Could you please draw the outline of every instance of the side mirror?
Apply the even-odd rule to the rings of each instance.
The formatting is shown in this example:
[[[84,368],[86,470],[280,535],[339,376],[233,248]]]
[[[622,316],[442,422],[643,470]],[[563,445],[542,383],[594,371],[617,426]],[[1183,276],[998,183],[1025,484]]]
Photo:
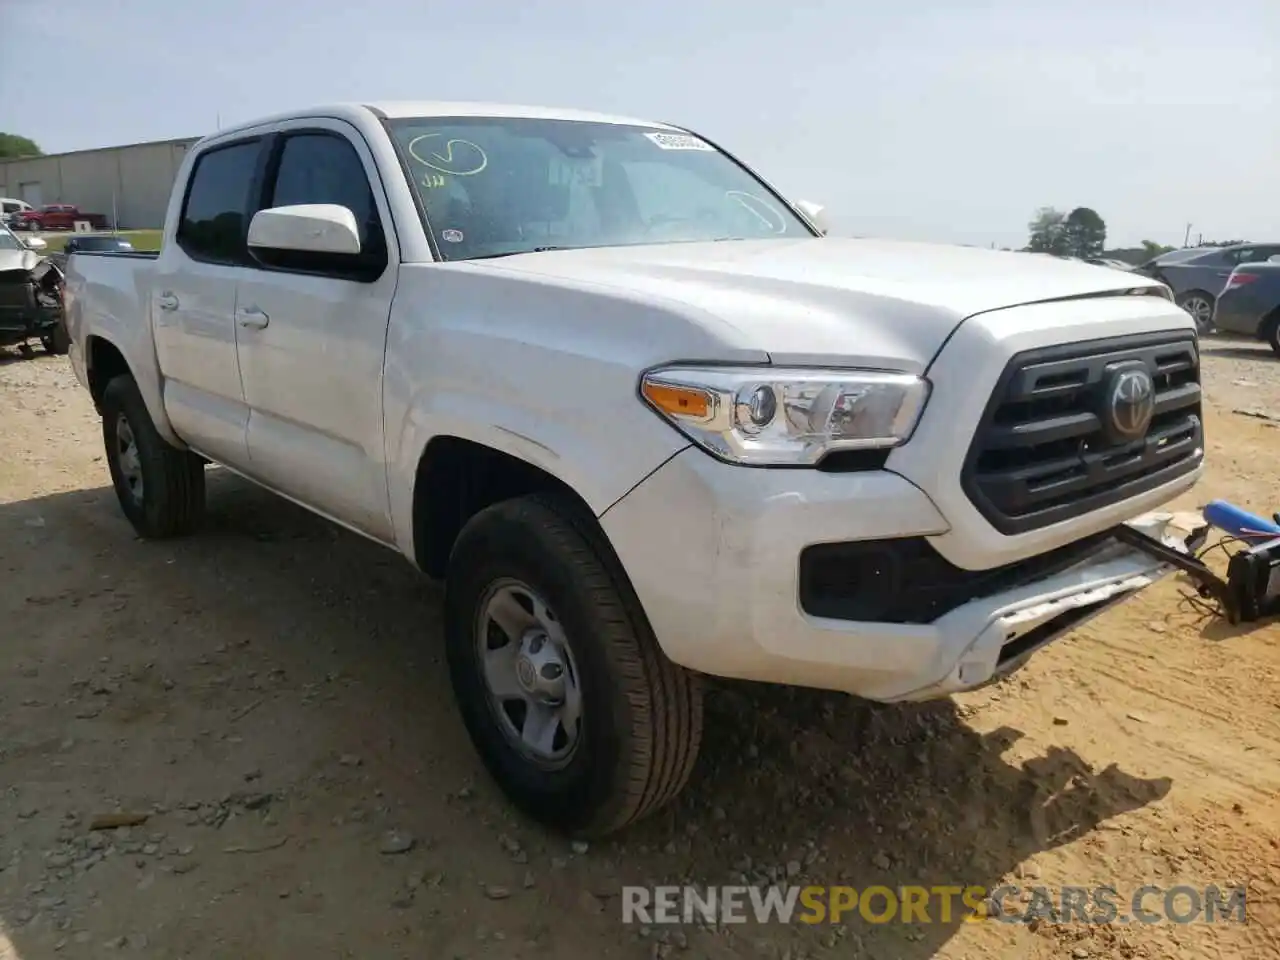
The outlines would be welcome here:
[[[42,237],[30,237],[25,240],[25,244],[29,249],[36,250],[45,250],[48,246],[47,242]]]
[[[823,206],[806,200],[796,201],[795,207],[819,232],[823,237],[829,233],[830,225]]]
[[[1280,254],[1270,255],[1267,262],[1272,263],[1280,263]]]
[[[352,211],[344,206],[331,204],[308,204],[277,207],[261,210],[254,215],[249,226],[247,241],[250,248],[320,254],[358,255],[361,251],[358,226]]]

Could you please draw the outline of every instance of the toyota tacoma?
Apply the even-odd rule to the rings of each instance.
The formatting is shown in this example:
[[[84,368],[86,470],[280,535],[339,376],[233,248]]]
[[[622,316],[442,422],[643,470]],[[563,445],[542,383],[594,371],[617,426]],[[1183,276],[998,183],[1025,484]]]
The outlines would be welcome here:
[[[828,236],[822,207],[787,197],[712,140],[671,124],[543,108],[425,102],[341,105],[284,114],[216,132],[190,149],[174,186],[159,254],[70,255],[66,296],[73,366],[101,414],[110,474],[124,514],[142,537],[180,536],[199,526],[208,463],[216,463],[400,554],[446,586],[444,643],[459,710],[495,781],[530,815],[576,835],[603,835],[659,808],[684,786],[700,745],[702,675],[827,688],[882,702],[925,700],[979,687],[1010,673],[1054,639],[1170,572],[1170,564],[1116,533],[1127,529],[1176,545],[1158,508],[1197,482],[1204,454],[1196,324],[1157,280],[1081,263],[958,247]]]

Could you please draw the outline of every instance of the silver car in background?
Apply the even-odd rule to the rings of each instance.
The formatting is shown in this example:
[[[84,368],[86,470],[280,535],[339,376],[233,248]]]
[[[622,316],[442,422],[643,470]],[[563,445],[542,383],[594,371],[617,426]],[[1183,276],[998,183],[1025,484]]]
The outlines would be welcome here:
[[[1233,270],[1243,264],[1263,262],[1280,253],[1280,243],[1250,243],[1221,247],[1190,248],[1172,251],[1161,255],[1137,267],[1135,271],[1166,283],[1173,290],[1176,302],[1194,317],[1200,330],[1211,329],[1214,307]]]

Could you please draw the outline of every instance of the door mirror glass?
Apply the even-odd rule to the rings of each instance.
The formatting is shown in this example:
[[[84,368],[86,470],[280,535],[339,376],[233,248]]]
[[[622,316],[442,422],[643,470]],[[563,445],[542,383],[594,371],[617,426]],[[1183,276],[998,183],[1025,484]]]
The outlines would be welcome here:
[[[306,204],[277,207],[261,210],[254,215],[249,226],[247,244],[253,250],[273,250],[312,254],[344,255],[355,256],[361,252],[359,232],[354,213],[347,207],[334,204]]]
[[[805,200],[796,201],[795,207],[819,232],[823,237],[829,233],[830,225],[824,206]]]

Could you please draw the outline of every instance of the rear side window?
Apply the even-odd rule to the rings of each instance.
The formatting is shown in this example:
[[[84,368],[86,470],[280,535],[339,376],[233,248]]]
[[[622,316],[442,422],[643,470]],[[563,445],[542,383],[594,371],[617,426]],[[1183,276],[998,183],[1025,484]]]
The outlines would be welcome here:
[[[1280,252],[1280,248],[1270,245],[1265,246],[1253,247],[1241,251],[1239,261],[1240,264],[1266,262],[1271,256]]]
[[[259,153],[259,141],[252,141],[215,149],[202,154],[196,162],[177,231],[176,241],[193,259],[214,263],[241,264],[247,261],[245,238],[250,189],[253,181]]]

